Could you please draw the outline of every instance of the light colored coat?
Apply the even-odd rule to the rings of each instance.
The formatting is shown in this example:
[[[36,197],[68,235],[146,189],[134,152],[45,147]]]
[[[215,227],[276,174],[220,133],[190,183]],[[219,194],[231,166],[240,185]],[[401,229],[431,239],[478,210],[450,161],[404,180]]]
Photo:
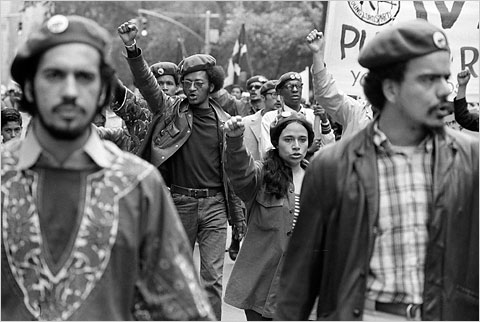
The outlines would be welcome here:
[[[261,148],[261,137],[262,139],[261,133],[262,111],[259,111],[254,114],[247,116],[243,118],[243,122],[245,126],[244,137],[244,144],[247,149],[255,160],[263,160],[264,154]]]

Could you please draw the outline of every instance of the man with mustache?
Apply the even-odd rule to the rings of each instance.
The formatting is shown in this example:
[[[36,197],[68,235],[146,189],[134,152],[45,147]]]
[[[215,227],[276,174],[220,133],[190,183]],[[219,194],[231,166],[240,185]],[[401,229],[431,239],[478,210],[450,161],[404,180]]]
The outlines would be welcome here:
[[[281,320],[303,320],[308,317],[314,302],[318,296],[317,318],[324,320],[457,320],[479,320],[478,283],[479,174],[478,141],[462,133],[446,127],[442,118],[448,114],[447,97],[451,91],[448,81],[451,61],[449,44],[443,30],[421,19],[392,23],[374,37],[360,50],[359,63],[368,70],[363,86],[366,97],[379,113],[374,120],[358,132],[319,152],[307,170],[303,184],[299,219],[289,245],[281,278],[277,318]]]
[[[214,318],[210,304],[197,278],[186,235],[168,191],[157,169],[138,157],[122,151],[111,142],[101,140],[91,123],[96,113],[109,104],[113,71],[108,58],[110,35],[94,21],[80,16],[54,15],[33,32],[19,49],[11,67],[12,78],[20,84],[23,93],[21,107],[32,115],[31,127],[24,140],[7,142],[2,151],[1,194],[2,238],[1,293],[2,299],[1,320],[9,320],[208,320]]]
[[[180,79],[186,97],[170,97],[160,90],[155,78],[144,60],[141,49],[136,46],[137,26],[131,22],[125,22],[118,27],[118,33],[125,45],[127,52],[127,60],[137,86],[147,102],[153,114],[152,122],[137,154],[160,169],[170,190],[184,227],[190,240],[192,253],[196,241],[198,242],[201,262],[200,275],[217,319],[221,321],[222,295],[222,281],[227,232],[227,220],[231,221],[234,235],[240,240],[245,231],[246,226],[243,211],[237,202],[242,202],[233,192],[224,168],[225,152],[225,136],[223,132],[223,125],[230,117],[210,95],[223,87],[224,76],[223,69],[217,65],[214,57],[203,54],[191,55],[180,62]]]

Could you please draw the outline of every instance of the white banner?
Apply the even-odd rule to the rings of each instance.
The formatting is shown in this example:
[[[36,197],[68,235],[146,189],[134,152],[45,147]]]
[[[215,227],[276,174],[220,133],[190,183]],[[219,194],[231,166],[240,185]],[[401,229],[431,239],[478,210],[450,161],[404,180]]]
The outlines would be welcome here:
[[[472,75],[467,88],[467,102],[479,102],[479,45],[480,41],[479,26],[479,19],[480,3],[476,1],[330,1],[328,5],[328,12],[325,31],[326,43],[325,61],[329,70],[333,75],[340,90],[350,95],[364,96],[360,81],[367,70],[358,64],[358,55],[361,47],[383,28],[394,21],[400,21],[418,18],[423,18],[445,30],[452,52],[452,61],[450,82],[455,91],[457,83],[456,74],[464,68],[469,68]],[[455,96],[453,92],[451,99]]]

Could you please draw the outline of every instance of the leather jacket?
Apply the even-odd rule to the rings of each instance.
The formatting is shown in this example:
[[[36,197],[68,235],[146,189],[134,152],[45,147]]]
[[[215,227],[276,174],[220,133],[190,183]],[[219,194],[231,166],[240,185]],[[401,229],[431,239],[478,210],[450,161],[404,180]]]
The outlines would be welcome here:
[[[302,190],[301,213],[289,245],[281,279],[277,318],[281,320],[303,320],[307,318],[317,295],[319,299],[317,308],[318,320],[361,320],[363,313],[369,265],[376,233],[374,225],[378,215],[378,183],[376,153],[373,141],[373,122],[349,139],[325,148],[310,164],[304,179]],[[426,249],[422,320],[479,320],[478,294],[479,290],[479,234],[479,175],[478,142],[457,131],[447,128],[434,135],[433,196],[427,225],[428,237]]]

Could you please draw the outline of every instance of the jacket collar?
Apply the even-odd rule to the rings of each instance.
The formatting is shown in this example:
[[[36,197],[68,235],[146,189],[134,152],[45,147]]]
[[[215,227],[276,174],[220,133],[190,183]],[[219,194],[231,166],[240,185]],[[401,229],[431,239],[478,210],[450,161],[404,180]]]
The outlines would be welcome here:
[[[90,131],[91,133],[84,146],[80,149],[76,151],[64,162],[67,168],[72,168],[79,169],[85,167],[88,162],[86,156],[98,166],[104,168],[110,167],[115,157],[106,149],[102,140],[98,135],[93,126],[92,126]],[[33,130],[29,130],[20,148],[18,168],[21,170],[28,169],[37,163],[41,157],[44,160],[49,163],[55,163],[53,156],[43,149],[36,137]],[[57,163],[56,166],[60,166]]]

